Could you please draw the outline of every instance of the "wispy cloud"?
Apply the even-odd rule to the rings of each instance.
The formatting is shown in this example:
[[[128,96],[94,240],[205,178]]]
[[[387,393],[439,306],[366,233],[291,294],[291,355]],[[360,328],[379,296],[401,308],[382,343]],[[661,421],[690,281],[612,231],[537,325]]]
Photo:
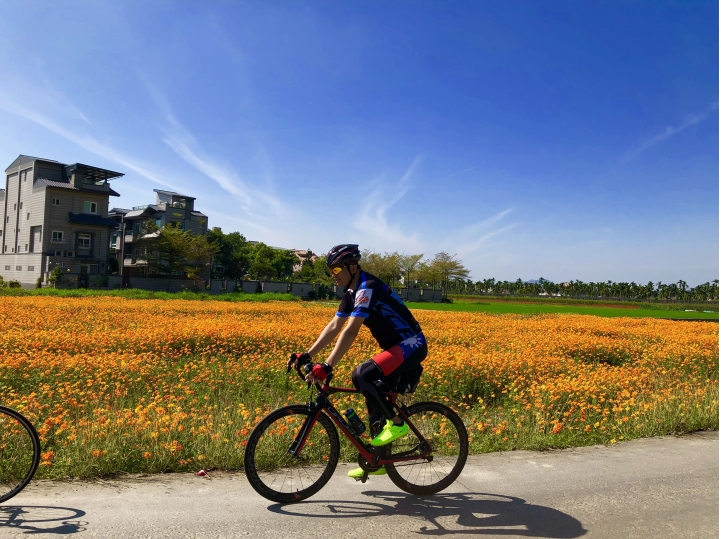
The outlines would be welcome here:
[[[663,130],[655,135],[642,141],[634,147],[628,150],[621,161],[614,169],[630,160],[634,157],[646,150],[683,131],[702,122],[711,116],[714,112],[718,110],[718,103],[716,102],[710,104],[707,110],[701,113],[688,115],[678,126],[668,126]]]
[[[165,96],[142,70],[136,70],[137,75],[143,82],[151,98],[159,109],[167,124],[159,126],[165,135],[162,141],[188,164],[216,183],[224,190],[238,200],[243,211],[256,218],[262,218],[267,215],[269,210],[276,216],[283,213],[287,207],[280,198],[273,193],[272,185],[267,180],[261,190],[243,180],[235,168],[209,155],[202,150],[201,144],[193,134],[189,132],[176,116],[171,105]]]
[[[493,238],[516,227],[518,223],[510,223],[497,228],[494,225],[501,222],[513,209],[509,208],[476,223],[460,228],[442,242],[441,246],[455,252],[461,257],[468,256],[478,251]]]
[[[421,252],[424,246],[417,233],[411,234],[404,233],[399,225],[390,223],[388,217],[388,211],[405,196],[411,186],[411,178],[415,169],[421,160],[419,155],[414,160],[404,174],[396,184],[388,183],[382,175],[371,182],[368,188],[361,198],[363,202],[354,221],[354,227],[359,231],[373,236],[372,241],[377,245],[382,245],[385,249],[394,250],[412,250]]]
[[[89,134],[76,131],[62,126],[55,120],[47,116],[29,109],[7,94],[0,91],[0,109],[24,118],[31,121],[94,154],[111,161],[115,162],[149,180],[165,187],[174,187],[157,173],[131,159],[108,145],[101,142]]]

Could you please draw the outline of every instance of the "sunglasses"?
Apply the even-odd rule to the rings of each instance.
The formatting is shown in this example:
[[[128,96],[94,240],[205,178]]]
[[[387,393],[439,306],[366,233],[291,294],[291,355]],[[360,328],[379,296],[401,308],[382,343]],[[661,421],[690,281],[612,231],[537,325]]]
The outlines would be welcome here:
[[[329,268],[330,273],[334,274],[332,275],[337,275],[343,271],[343,267],[332,267],[334,268]]]

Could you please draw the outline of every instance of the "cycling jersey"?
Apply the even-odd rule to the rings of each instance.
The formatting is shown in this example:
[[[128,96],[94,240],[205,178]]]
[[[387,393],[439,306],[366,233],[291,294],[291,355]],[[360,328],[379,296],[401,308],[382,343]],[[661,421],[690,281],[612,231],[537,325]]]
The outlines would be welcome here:
[[[347,289],[338,308],[337,317],[358,317],[365,318],[364,323],[368,328],[383,350],[388,350],[397,345],[412,340],[411,338],[422,335],[420,326],[398,295],[386,284],[376,277],[361,270],[356,290]]]

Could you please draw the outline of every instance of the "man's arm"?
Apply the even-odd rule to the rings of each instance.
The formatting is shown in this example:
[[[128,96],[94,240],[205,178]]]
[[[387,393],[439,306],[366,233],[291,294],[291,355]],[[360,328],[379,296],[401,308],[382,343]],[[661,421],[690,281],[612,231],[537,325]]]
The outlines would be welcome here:
[[[337,364],[353,343],[365,319],[361,317],[350,317],[348,323],[338,339],[334,348],[325,363],[332,367]],[[305,378],[307,382],[314,383],[321,381],[314,376],[312,372],[307,374]],[[316,343],[320,342],[325,330]],[[331,324],[329,324],[326,329],[330,328]],[[311,350],[315,349],[315,343]],[[340,327],[343,326],[341,321]],[[338,332],[336,331],[333,336]]]
[[[344,321],[343,317],[335,316],[327,325],[321,333],[312,347],[308,349],[308,353],[312,358],[316,355],[332,341],[342,329]]]
[[[336,365],[350,348],[366,318],[358,317],[351,317],[341,334],[333,350],[326,361],[326,363],[332,367]]]

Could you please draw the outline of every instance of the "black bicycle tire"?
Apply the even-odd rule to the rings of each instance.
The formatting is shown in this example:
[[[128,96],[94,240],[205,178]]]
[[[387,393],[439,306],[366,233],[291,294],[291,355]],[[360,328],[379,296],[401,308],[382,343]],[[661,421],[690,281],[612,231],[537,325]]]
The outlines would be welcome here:
[[[407,413],[412,423],[412,416],[416,413],[428,410],[439,412],[449,419],[457,429],[459,436],[459,451],[458,458],[450,473],[442,480],[430,485],[418,485],[407,480],[398,472],[395,465],[391,463],[385,466],[388,476],[397,487],[406,492],[416,495],[430,495],[442,491],[453,483],[458,477],[464,468],[468,455],[469,447],[467,430],[460,417],[450,408],[440,403],[434,402],[420,402],[410,406]],[[393,458],[393,448],[391,443],[390,458]],[[409,435],[413,435],[412,431]]]
[[[291,493],[284,493],[274,490],[266,485],[259,476],[255,463],[255,452],[257,444],[265,430],[278,420],[289,415],[295,414],[310,415],[308,405],[289,405],[276,410],[269,414],[258,423],[249,436],[245,449],[244,462],[244,470],[249,482],[256,492],[267,499],[280,503],[293,503],[301,501],[317,493],[331,478],[336,468],[340,453],[340,443],[335,426],[329,417],[322,412],[318,415],[317,422],[321,424],[328,435],[331,450],[326,468],[316,482],[304,489]]]
[[[15,410],[4,406],[0,406],[0,413],[11,417],[20,423],[28,434],[32,442],[33,452],[33,457],[30,469],[20,483],[6,494],[0,494],[0,503],[4,502],[14,497],[24,489],[32,479],[39,465],[41,453],[41,446],[38,434],[31,422],[20,413]]]

